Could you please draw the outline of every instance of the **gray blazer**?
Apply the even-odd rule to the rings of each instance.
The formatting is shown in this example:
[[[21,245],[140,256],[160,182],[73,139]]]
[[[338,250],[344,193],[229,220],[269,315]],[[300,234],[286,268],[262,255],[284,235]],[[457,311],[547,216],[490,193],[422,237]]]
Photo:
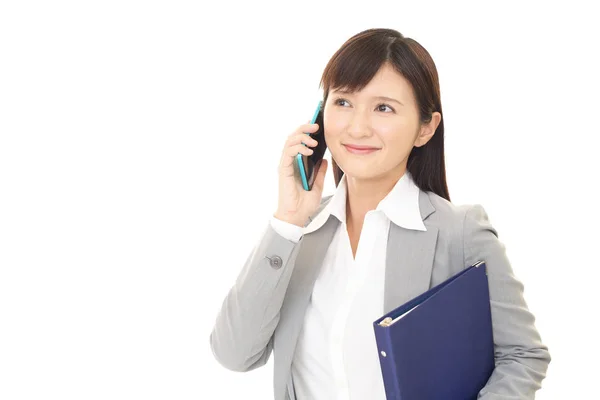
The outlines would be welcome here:
[[[545,376],[551,357],[534,324],[535,319],[528,309],[523,296],[523,285],[514,275],[503,245],[481,204],[457,206],[431,192],[420,191],[419,197],[420,213],[428,231],[419,231],[402,228],[391,222],[388,239],[384,297],[384,314],[443,281],[479,260],[484,260],[487,265],[494,338],[496,367],[486,386],[481,391],[477,399],[533,399]],[[340,222],[332,215],[326,223],[318,230],[304,235],[298,243],[287,240],[268,225],[263,235],[247,259],[236,281],[225,298],[210,337],[210,344],[216,360],[225,367],[234,371],[249,371],[267,364],[270,354],[274,353],[274,400],[296,400],[291,372],[291,366],[296,345],[315,281],[327,249]],[[332,196],[324,198],[311,220],[322,210]]]

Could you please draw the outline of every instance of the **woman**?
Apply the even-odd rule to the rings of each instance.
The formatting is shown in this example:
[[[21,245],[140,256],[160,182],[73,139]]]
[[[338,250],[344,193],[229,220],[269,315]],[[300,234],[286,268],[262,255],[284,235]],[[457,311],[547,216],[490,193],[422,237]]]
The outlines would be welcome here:
[[[544,379],[551,355],[541,340],[523,297],[523,285],[515,277],[503,246],[482,205],[458,206],[451,203],[445,176],[444,129],[437,71],[429,53],[415,41],[389,29],[369,29],[350,38],[331,58],[320,81],[324,91],[324,138],[332,156],[332,168],[337,189],[333,195],[322,198],[323,184],[328,164],[324,159],[311,191],[304,191],[294,174],[293,161],[298,153],[309,155],[317,142],[304,133],[317,131],[317,125],[303,124],[287,138],[279,166],[279,205],[263,235],[248,258],[236,282],[225,299],[210,338],[214,356],[223,366],[236,371],[247,371],[263,366],[274,352],[274,399],[385,399],[385,395],[372,321],[482,259],[487,263],[495,348],[496,368],[478,397],[482,399],[532,399]]]

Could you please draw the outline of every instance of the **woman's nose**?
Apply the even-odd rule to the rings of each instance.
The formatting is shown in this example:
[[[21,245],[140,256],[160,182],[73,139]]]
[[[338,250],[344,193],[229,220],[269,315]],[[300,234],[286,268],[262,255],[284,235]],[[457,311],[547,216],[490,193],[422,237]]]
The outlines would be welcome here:
[[[352,116],[348,122],[347,128],[347,132],[349,136],[357,138],[365,136],[369,136],[371,131],[368,117],[363,114],[359,112],[355,112]]]

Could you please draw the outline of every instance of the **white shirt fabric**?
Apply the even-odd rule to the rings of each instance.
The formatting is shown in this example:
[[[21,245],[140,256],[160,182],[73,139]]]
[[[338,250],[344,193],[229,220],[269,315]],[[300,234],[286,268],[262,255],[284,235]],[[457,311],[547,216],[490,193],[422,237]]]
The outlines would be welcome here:
[[[426,231],[419,209],[419,191],[408,170],[399,180],[387,196],[380,202],[375,210],[370,210],[365,216],[355,259],[353,257],[346,222],[346,208],[347,182],[344,174],[329,204],[304,228],[271,217],[271,226],[281,235],[296,243],[304,234],[318,230],[332,214],[341,222],[326,253],[307,308],[292,364],[292,374],[296,395],[299,400],[309,399],[340,400],[385,399],[385,392],[372,322],[383,315],[384,284],[387,244],[390,221],[407,229]]]

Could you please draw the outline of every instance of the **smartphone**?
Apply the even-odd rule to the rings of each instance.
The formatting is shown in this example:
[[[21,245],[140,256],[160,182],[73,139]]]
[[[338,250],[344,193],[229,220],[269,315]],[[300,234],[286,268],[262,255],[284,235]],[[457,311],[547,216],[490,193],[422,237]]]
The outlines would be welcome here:
[[[319,101],[316,109],[310,123],[313,124],[315,123],[319,125],[318,129],[314,134],[306,133],[318,142],[317,146],[311,147],[314,151],[310,156],[306,156],[300,153],[296,156],[296,165],[299,172],[300,179],[304,190],[308,191],[312,190],[314,180],[317,174],[326,150],[327,148],[324,135],[323,118],[323,102]]]

